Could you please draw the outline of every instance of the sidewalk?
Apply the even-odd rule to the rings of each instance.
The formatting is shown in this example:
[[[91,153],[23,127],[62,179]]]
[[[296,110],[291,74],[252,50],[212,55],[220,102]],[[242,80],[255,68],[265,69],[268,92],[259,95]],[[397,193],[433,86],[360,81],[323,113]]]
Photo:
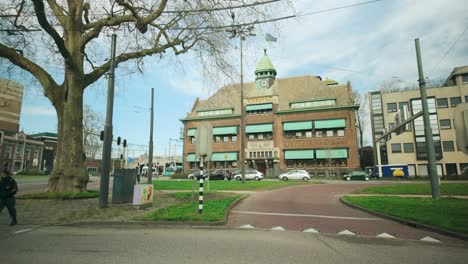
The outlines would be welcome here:
[[[422,198],[432,198],[432,196],[430,195],[423,195],[403,194],[346,194],[346,196],[361,196],[365,197],[380,196],[402,197]],[[453,198],[464,199],[468,199],[468,196],[452,195],[440,195],[441,198]]]
[[[115,204],[111,204],[111,196],[109,196],[109,201],[108,208],[99,209],[99,198],[86,199],[64,200],[34,199],[16,199],[16,206],[19,225],[58,225],[71,224],[83,222],[119,222],[134,221],[134,218],[142,216],[148,212],[152,211],[175,204],[176,200],[170,196],[165,192],[155,190],[153,206],[145,209],[139,210],[133,209],[131,203]],[[0,225],[5,225],[11,222],[6,207],[0,215]]]

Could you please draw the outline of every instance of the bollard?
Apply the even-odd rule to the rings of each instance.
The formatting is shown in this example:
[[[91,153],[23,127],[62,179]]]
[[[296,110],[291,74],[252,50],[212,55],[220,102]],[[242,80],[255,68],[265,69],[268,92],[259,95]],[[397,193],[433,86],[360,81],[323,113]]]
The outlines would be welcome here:
[[[203,212],[203,184],[204,180],[202,172],[199,176],[199,211],[198,209],[199,214],[202,214]]]

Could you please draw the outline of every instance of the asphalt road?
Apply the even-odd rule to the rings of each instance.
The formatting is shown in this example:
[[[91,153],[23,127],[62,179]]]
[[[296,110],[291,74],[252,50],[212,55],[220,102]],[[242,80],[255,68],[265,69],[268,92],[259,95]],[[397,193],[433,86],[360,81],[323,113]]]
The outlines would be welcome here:
[[[21,177],[14,179],[16,180],[18,185],[18,190],[19,188],[17,195],[29,194],[32,193],[43,192],[47,190],[48,182],[48,178],[43,176],[38,176],[37,178],[31,177]],[[93,190],[98,190],[99,188],[100,177],[96,177],[92,176],[89,183],[88,184],[87,188]],[[111,182],[110,187],[112,183],[112,179],[111,177]]]
[[[227,226],[236,227],[247,225],[262,229],[269,229],[280,226],[285,229],[301,231],[313,228],[321,233],[334,234],[347,230],[359,235],[370,236],[375,236],[385,233],[403,239],[419,240],[428,236],[446,243],[462,244],[467,242],[429,231],[418,229],[389,220],[384,219],[349,207],[341,203],[339,199],[342,195],[367,186],[374,183],[349,183],[307,185],[301,186],[284,188],[255,194],[244,200],[232,209]]]
[[[169,229],[122,229],[100,228],[47,227],[35,229],[0,237],[0,256],[2,263],[46,263],[50,264],[94,263],[201,263],[205,264],[214,263],[283,263],[383,263],[465,263],[468,258],[468,248],[427,242],[412,242],[401,240],[389,240],[373,238],[335,236],[288,231],[230,230],[173,228]]]

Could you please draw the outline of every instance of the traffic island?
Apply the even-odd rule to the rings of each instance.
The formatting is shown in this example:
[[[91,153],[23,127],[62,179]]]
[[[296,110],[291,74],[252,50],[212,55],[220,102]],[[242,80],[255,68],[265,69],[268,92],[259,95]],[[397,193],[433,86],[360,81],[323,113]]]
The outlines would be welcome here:
[[[399,222],[406,225],[418,228],[430,230],[445,235],[465,240],[468,240],[468,224],[466,220],[468,216],[468,200],[464,199],[450,198],[445,198],[435,201],[431,198],[388,196],[351,196],[340,197],[342,203],[353,208],[358,209],[377,216]]]

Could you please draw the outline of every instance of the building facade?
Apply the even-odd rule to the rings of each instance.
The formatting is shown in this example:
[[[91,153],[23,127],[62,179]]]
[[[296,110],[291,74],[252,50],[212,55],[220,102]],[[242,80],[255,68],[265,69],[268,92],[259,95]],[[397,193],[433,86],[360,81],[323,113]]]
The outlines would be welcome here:
[[[233,170],[240,169],[241,136],[245,141],[245,156],[246,168],[254,168],[269,176],[276,176],[285,171],[296,169],[304,169],[316,176],[338,176],[343,173],[359,167],[359,163],[355,122],[355,112],[359,107],[351,101],[351,84],[340,84],[332,80],[323,80],[317,76],[304,76],[276,79],[277,72],[266,53],[257,66],[255,72],[255,82],[244,83],[245,135],[240,134],[241,107],[240,84],[234,84],[223,87],[206,100],[196,99],[191,112],[182,120],[184,127],[183,133],[184,137],[183,160],[184,171],[196,170],[200,166],[197,154],[197,140],[207,144],[212,154],[206,157],[209,161],[204,167]],[[208,138],[200,138],[204,134],[209,134]],[[208,129],[208,133],[201,132]]]
[[[464,168],[468,167],[468,156],[457,148],[453,119],[453,113],[456,106],[461,103],[468,103],[468,66],[455,68],[442,87],[427,88],[428,103],[432,130],[436,153],[437,169],[439,176],[454,175],[459,175]],[[426,146],[425,142],[423,117],[419,117],[405,128],[409,131],[398,135],[392,134],[391,138],[380,143],[380,151],[382,159],[382,164],[408,164],[410,176],[428,176]],[[370,108],[374,146],[378,146],[374,141],[384,134],[384,129],[392,128],[395,124],[395,114],[399,111],[405,112],[408,117],[422,110],[420,93],[419,89],[385,93],[378,91],[370,93]]]

